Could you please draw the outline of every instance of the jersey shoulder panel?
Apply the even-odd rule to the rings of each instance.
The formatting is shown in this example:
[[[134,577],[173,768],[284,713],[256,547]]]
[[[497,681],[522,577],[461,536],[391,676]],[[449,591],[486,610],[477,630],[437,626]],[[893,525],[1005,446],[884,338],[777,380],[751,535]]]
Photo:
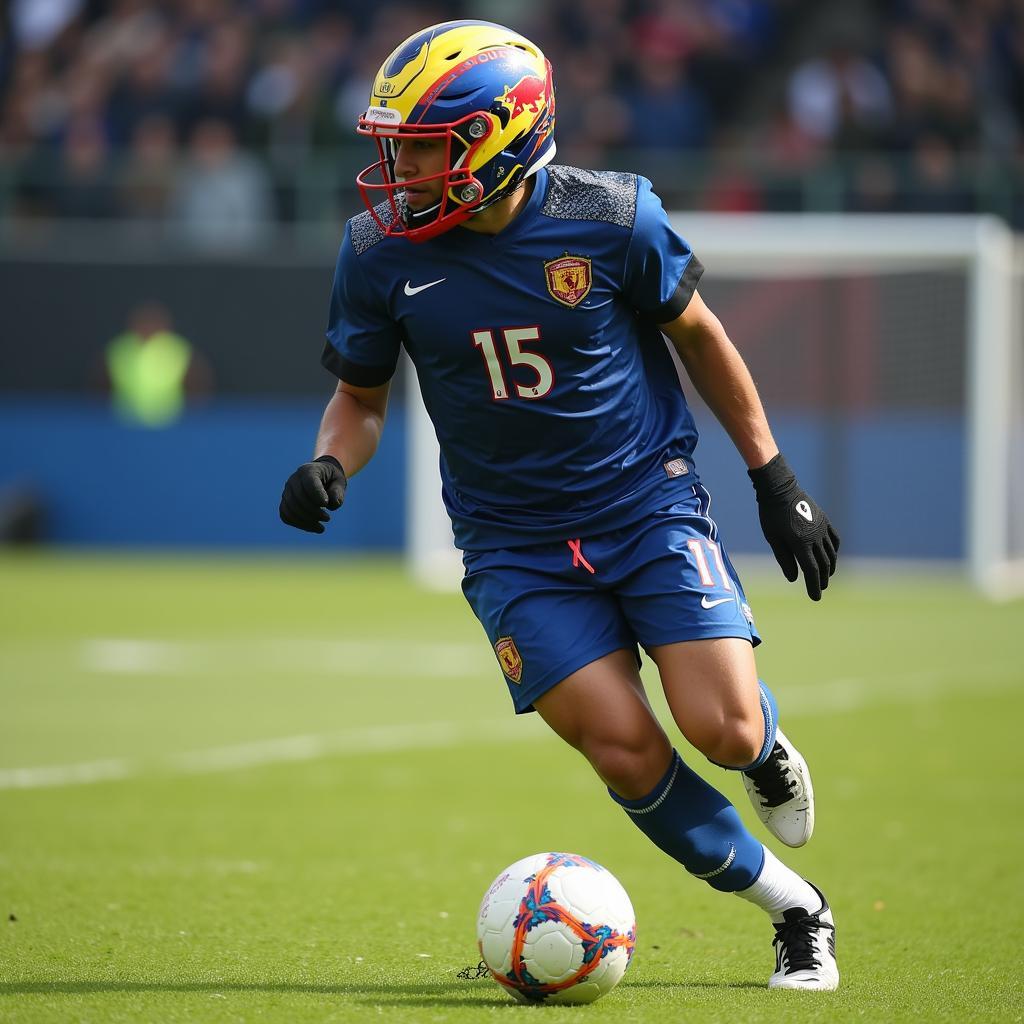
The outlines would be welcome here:
[[[394,209],[387,199],[373,206],[373,213],[367,210],[349,219],[349,233],[353,249],[357,256],[361,256],[370,249],[388,237],[379,224],[390,224],[394,217]],[[399,215],[404,215],[405,209],[403,196],[396,199]]]
[[[382,228],[370,211],[366,210],[350,219],[349,223],[351,244],[357,256],[361,256],[371,248],[380,242],[386,237]],[[374,206],[374,213],[384,222],[389,222],[392,218],[392,211],[389,203],[385,201]]]
[[[622,172],[588,170],[562,165],[548,167],[548,190],[541,211],[543,215],[557,219],[608,222],[628,229],[633,229],[636,213],[638,189],[638,175]]]

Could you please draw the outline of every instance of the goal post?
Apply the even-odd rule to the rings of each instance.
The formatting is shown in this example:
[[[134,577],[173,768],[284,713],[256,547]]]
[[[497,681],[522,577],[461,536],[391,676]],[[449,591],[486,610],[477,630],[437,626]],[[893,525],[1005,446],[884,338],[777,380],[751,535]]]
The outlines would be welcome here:
[[[1024,514],[1024,508],[1015,507],[1024,471],[1024,456],[1019,441],[1024,424],[1021,419],[1021,351],[1024,346],[1024,329],[1019,282],[1024,280],[1017,272],[1017,245],[1010,231],[996,218],[979,220],[975,235],[975,250],[970,272],[970,318],[968,344],[968,565],[972,581],[983,593],[996,600],[1024,594],[1024,551],[1013,544],[1013,516]]]
[[[977,590],[994,600],[1024,594],[1024,245],[997,217],[957,215],[731,215],[677,212],[670,219],[707,267],[700,288],[749,363],[784,451],[801,450],[800,478],[843,528],[845,556],[961,564]],[[441,501],[437,443],[411,372],[409,390],[408,558],[415,577],[426,586],[449,588],[462,572]],[[765,552],[753,512],[726,533],[733,552]],[[717,452],[714,430],[699,413],[702,440],[696,455],[702,475]]]
[[[451,523],[442,501],[439,462],[440,452],[433,426],[427,414],[413,367],[407,365],[406,382],[407,465],[406,484],[406,559],[410,570],[417,583],[426,588],[436,590],[450,590],[456,588],[462,575],[461,557],[455,546]]]

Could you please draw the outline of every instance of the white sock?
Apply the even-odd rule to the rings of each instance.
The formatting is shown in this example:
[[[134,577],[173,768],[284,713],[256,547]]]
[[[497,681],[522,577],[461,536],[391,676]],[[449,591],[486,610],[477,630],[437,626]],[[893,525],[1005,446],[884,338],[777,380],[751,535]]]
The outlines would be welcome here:
[[[776,858],[772,852],[764,848],[765,859],[762,870],[752,885],[744,890],[738,891],[736,895],[754,904],[767,912],[775,924],[784,922],[784,911],[797,907],[803,908],[808,913],[816,913],[821,907],[821,899],[811,885]]]

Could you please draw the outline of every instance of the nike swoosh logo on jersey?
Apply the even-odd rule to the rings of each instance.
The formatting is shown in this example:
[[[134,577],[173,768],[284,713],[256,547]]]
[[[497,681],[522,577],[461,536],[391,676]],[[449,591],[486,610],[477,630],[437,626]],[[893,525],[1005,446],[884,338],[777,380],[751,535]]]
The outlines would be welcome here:
[[[733,600],[731,597],[709,601],[707,595],[704,595],[701,600],[701,604],[703,608],[710,609]]]
[[[418,293],[429,288],[446,281],[446,278],[442,278],[416,287],[412,286],[411,281],[407,281],[404,287],[404,291],[407,296],[413,296]]]

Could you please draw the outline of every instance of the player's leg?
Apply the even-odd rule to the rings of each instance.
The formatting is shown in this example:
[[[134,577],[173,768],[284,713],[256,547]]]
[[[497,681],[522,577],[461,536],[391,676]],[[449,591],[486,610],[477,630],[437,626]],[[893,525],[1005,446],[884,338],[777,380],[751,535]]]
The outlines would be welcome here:
[[[806,761],[778,726],[778,711],[774,695],[758,678],[751,642],[737,637],[721,637],[660,646],[649,651],[657,664],[673,716],[687,740],[716,765],[742,772],[744,786],[758,815],[775,837],[792,848],[804,845],[812,834],[814,822],[813,788]]]
[[[655,514],[623,544],[616,595],[632,631],[658,663],[674,717],[691,742],[715,763],[756,772],[770,763],[779,739],[774,698],[758,681],[751,645],[759,641],[741,586],[717,538],[717,531],[695,489],[692,499]],[[775,924],[777,964],[770,986],[828,990],[838,986],[831,912],[821,893],[762,847],[762,864],[745,885],[729,884],[715,886],[735,893],[765,910]]]
[[[709,514],[711,496],[698,484],[687,499],[653,514],[621,544],[618,570],[623,580],[615,589],[633,635],[648,648],[683,641],[698,641],[707,638],[740,638],[732,647],[716,647],[711,666],[716,688],[696,709],[703,713],[695,717],[686,708],[673,715],[689,739],[716,764],[743,772],[744,784],[758,817],[779,840],[791,846],[802,846],[811,836],[814,818],[813,791],[807,765],[789,739],[778,730],[778,713],[773,695],[757,677],[751,648],[760,642],[741,584]]]
[[[638,674],[633,652],[623,648],[587,664],[533,699],[537,711],[560,737],[583,754],[609,788],[610,795],[653,842],[692,873],[720,891],[733,892],[769,912],[776,927],[777,968],[769,983],[773,987],[820,989],[834,988],[838,983],[831,912],[821,893],[777,860],[744,827],[734,807],[724,797],[683,763],[651,711]]]
[[[494,647],[517,712],[538,710],[557,734],[583,753],[608,785],[612,796],[653,842],[693,873],[725,891],[747,889],[764,866],[764,848],[747,832],[730,803],[684,764],[669,742],[646,701],[636,664],[635,645],[617,599],[585,570],[575,570],[564,546],[467,555],[463,589]]]
[[[657,664],[672,715],[689,742],[716,764],[738,769],[764,759],[780,744],[771,734],[774,709],[758,681],[750,642],[739,638],[714,638],[651,647],[648,652]],[[831,912],[823,893],[764,849],[764,865],[749,887],[736,893],[769,913],[776,930],[776,969],[769,986],[825,990],[837,987],[839,978],[835,955],[835,930]]]
[[[637,670],[636,653],[632,650],[620,649],[589,663],[534,700],[536,710],[555,733],[584,756],[608,788],[626,799],[638,798],[650,791],[664,774],[673,754],[671,743],[651,709]]]
[[[608,787],[611,796],[649,839],[697,877],[724,891],[747,890],[764,867],[765,849],[744,827],[735,810],[724,797],[686,766],[662,729],[646,700],[633,651],[620,650],[587,664],[533,700],[537,711],[559,736],[585,756]]]

